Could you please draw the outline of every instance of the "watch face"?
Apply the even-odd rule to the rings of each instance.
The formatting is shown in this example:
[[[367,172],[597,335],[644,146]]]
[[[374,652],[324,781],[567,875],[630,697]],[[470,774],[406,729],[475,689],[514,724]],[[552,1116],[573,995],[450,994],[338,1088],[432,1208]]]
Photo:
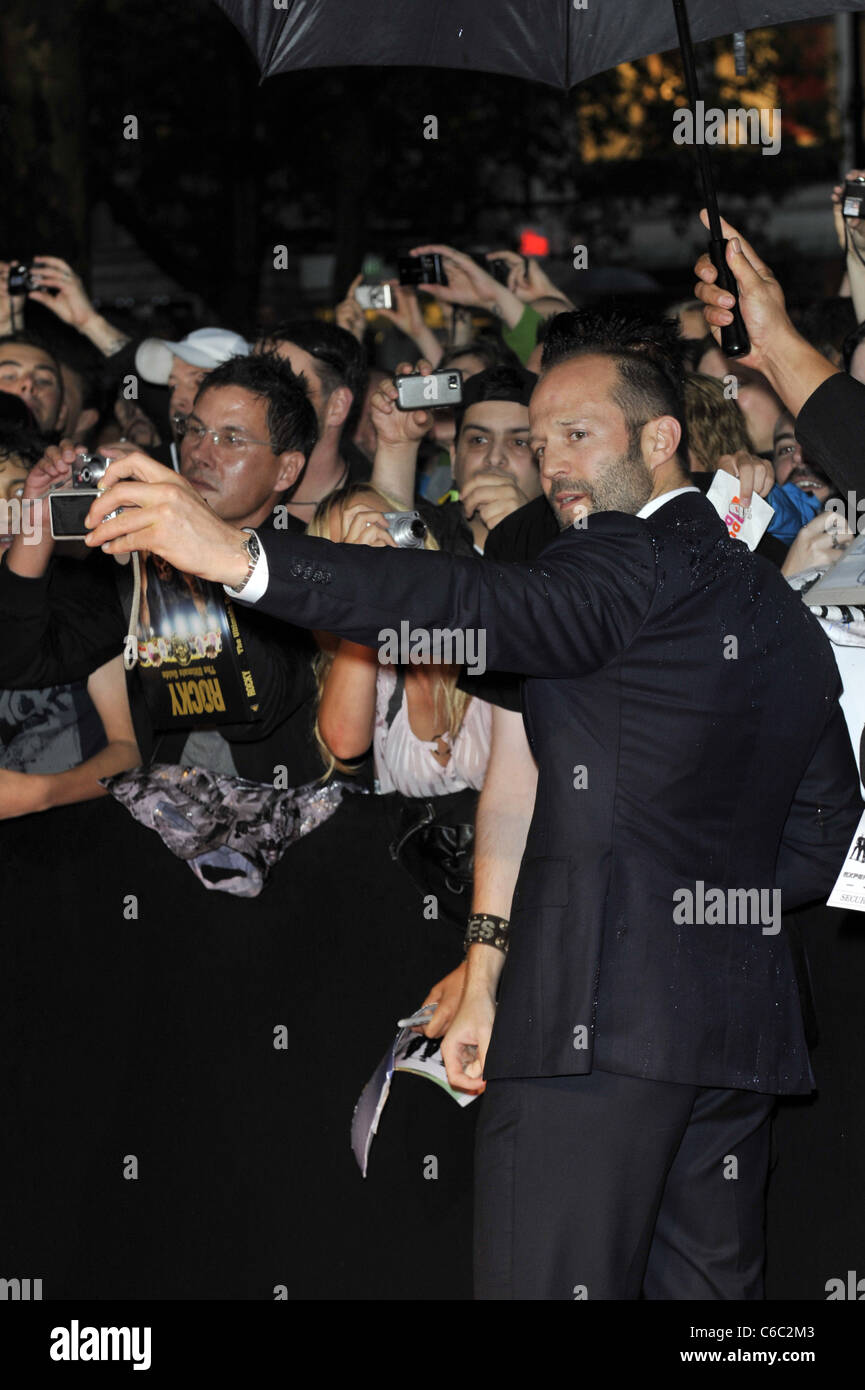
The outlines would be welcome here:
[[[260,556],[260,544],[256,534],[253,532],[248,535],[245,545],[251,561],[256,562]]]

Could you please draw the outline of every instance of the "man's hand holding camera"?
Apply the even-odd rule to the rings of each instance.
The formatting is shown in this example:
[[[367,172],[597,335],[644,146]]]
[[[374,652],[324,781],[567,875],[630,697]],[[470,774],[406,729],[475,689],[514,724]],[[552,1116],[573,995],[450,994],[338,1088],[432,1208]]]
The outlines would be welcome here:
[[[393,380],[384,380],[373,394],[370,404],[371,416],[380,448],[394,452],[407,451],[414,455],[420,441],[432,426],[432,416],[428,410],[403,411],[397,407],[398,392]],[[396,369],[396,376],[412,375],[415,371],[428,376],[434,369],[428,360],[420,358],[415,369],[409,363],[401,362]]]
[[[240,585],[248,575],[249,557],[243,546],[244,532],[220,519],[194,488],[183,477],[136,450],[110,464],[103,478],[99,497],[88,511],[86,544],[117,556],[145,549],[159,555],[179,570],[230,586]],[[107,513],[122,509],[118,516],[103,521]]]
[[[442,302],[482,309],[499,317],[510,327],[515,326],[523,314],[524,307],[521,301],[506,285],[502,285],[468,255],[444,244],[432,244],[413,248],[411,256],[433,253],[441,255],[448,277],[448,285],[425,283],[418,287]]]
[[[24,578],[39,578],[44,574],[49,564],[54,547],[50,525],[48,495],[70,481],[75,460],[81,451],[81,446],[68,439],[63,439],[58,446],[49,446],[42,458],[29,470],[21,495],[22,507],[31,511],[26,530],[15,536],[9,550],[6,563],[12,572]]]

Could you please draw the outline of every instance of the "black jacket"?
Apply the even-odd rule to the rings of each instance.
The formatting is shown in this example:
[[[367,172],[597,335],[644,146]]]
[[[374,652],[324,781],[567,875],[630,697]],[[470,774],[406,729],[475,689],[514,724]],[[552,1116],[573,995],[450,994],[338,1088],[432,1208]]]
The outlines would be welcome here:
[[[828,893],[862,809],[856,769],[838,697],[840,684],[830,645],[813,617],[775,569],[732,539],[706,499],[691,493],[669,501],[646,520],[616,512],[591,515],[584,530],[566,529],[530,567],[273,535],[263,539],[271,577],[259,609],[375,646],[382,628],[481,628],[489,666],[524,673],[526,726],[539,769],[537,797],[512,909],[513,933],[485,1075],[494,1078],[586,1073],[596,1064],[607,1070],[679,1083],[797,1093],[813,1088],[794,970],[786,933],[766,934],[762,925],[676,925],[673,913],[678,889],[780,889],[785,910]]]
[[[796,437],[807,457],[832,480],[842,495],[852,491],[861,494],[865,486],[865,385],[845,373],[838,373],[825,380],[809,397],[796,419]]]

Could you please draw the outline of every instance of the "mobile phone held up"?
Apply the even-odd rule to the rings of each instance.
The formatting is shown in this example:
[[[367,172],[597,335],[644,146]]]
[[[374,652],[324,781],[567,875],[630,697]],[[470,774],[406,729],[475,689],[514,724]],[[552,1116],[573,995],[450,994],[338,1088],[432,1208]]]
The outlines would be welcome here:
[[[449,283],[443,264],[442,256],[438,253],[427,253],[416,256],[398,257],[397,262],[399,284],[406,285],[436,284],[445,286]]]
[[[398,409],[404,411],[437,409],[453,407],[462,401],[462,372],[454,369],[442,369],[429,374],[413,373],[395,377],[394,382],[398,392],[396,404]]]
[[[842,202],[842,213],[845,218],[857,219],[865,217],[865,178],[861,176],[854,179],[845,180]]]
[[[392,286],[385,284],[368,284],[358,286],[355,291],[355,298],[360,307],[367,310],[393,309],[394,305]]]

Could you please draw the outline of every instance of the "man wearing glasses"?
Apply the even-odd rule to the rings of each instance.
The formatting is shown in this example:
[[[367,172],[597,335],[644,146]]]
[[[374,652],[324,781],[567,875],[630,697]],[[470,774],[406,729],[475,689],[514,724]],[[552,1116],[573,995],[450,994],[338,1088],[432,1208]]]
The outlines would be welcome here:
[[[236,527],[265,531],[274,525],[274,508],[300,479],[316,441],[315,413],[302,381],[274,355],[236,356],[208,371],[181,425],[179,471],[218,517]],[[99,556],[94,563],[51,559],[54,545],[46,519],[40,545],[25,544],[16,537],[0,570],[0,687],[38,688],[85,678],[108,658],[122,651],[127,623],[115,589],[116,570]],[[272,781],[274,765],[286,765],[293,786],[316,779],[322,770],[309,737],[315,690],[309,663],[314,646],[305,631],[286,641],[284,627],[258,614],[239,612],[238,621],[260,699],[260,720],[244,730],[226,729],[225,737],[196,737],[194,749],[184,749],[184,732],[155,737],[141,699],[136,674],[130,675],[130,701],[143,761],[148,761],[157,742],[159,761],[200,765],[263,782]],[[53,448],[28,476],[26,496],[39,499],[70,476],[75,450]],[[112,458],[134,451],[134,446],[110,445]]]

